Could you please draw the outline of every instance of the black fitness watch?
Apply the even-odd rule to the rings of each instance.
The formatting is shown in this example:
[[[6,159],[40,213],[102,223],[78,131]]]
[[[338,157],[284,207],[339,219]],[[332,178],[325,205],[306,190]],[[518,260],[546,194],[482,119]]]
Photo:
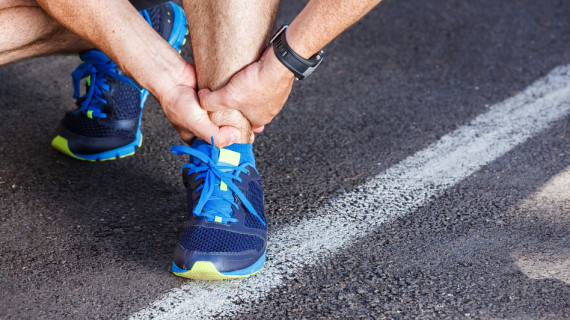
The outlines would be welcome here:
[[[297,80],[302,80],[306,78],[319,66],[322,61],[323,54],[322,50],[307,60],[295,53],[288,44],[286,38],[286,30],[289,25],[284,25],[275,33],[270,42],[273,46],[274,51],[277,57],[289,70],[295,74]]]

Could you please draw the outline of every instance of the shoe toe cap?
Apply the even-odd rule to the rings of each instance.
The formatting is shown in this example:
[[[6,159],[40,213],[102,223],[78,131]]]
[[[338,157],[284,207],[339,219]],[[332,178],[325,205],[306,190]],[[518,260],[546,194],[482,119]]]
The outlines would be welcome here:
[[[196,262],[208,262],[212,263],[217,271],[223,273],[246,269],[255,263],[263,255],[264,251],[260,252],[253,250],[249,250],[244,252],[234,253],[210,253],[186,250],[179,244],[177,244],[175,249],[174,258],[174,263],[181,269],[190,271]]]

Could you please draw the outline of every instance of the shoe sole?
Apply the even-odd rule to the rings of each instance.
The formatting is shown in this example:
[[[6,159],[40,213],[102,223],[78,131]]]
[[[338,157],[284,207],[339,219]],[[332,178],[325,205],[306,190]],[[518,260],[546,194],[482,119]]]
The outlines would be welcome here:
[[[140,129],[137,132],[136,138],[134,142],[125,146],[101,153],[90,155],[84,155],[73,153],[69,148],[67,139],[59,135],[58,135],[52,140],[51,145],[52,147],[68,156],[79,160],[90,161],[94,162],[97,161],[102,161],[113,160],[123,158],[134,154],[136,149],[142,145],[142,133]],[[139,127],[140,125],[140,118],[139,120]]]
[[[52,147],[68,156],[79,160],[90,161],[105,161],[118,159],[133,155],[136,151],[136,149],[141,147],[142,143],[142,133],[141,129],[142,117],[142,111],[149,95],[149,90],[143,89],[140,96],[141,100],[140,106],[141,112],[139,119],[136,135],[136,139],[131,143],[124,146],[100,153],[87,155],[83,155],[72,152],[69,148],[67,139],[58,135],[52,140],[51,145]],[[173,30],[169,37],[168,43],[180,53],[181,53],[180,47],[186,44],[186,37],[189,33],[187,20],[184,12],[182,8],[170,2],[168,4],[172,7],[174,14],[174,21]]]
[[[172,272],[178,276],[195,280],[219,280],[245,278],[251,276],[261,271],[266,261],[266,254],[264,253],[261,258],[257,260],[254,264],[247,268],[240,270],[228,272],[219,272],[211,261],[196,261],[190,270],[187,270],[177,267],[173,260],[172,265]]]

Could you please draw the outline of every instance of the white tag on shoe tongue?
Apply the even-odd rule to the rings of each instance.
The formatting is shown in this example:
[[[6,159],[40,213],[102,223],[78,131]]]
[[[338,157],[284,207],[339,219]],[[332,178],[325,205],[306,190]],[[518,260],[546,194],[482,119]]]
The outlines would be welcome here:
[[[230,150],[221,148],[218,160],[218,165],[234,166],[238,166],[239,165],[240,157],[240,153]],[[225,191],[229,190],[228,189],[226,183],[222,182],[221,180],[220,186],[220,190]],[[231,169],[225,169],[221,170],[221,171],[225,172],[232,171]]]

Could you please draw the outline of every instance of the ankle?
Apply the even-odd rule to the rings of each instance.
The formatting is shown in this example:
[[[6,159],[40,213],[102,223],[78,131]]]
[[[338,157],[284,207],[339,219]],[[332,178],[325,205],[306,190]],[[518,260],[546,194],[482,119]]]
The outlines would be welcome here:
[[[246,144],[250,144],[254,142],[254,135],[252,130],[251,125],[248,120],[244,117],[242,113],[236,110],[232,109],[226,109],[228,110],[218,111],[210,113],[210,118],[215,125],[222,126],[231,126],[236,128],[240,130],[241,138],[235,143]]]

